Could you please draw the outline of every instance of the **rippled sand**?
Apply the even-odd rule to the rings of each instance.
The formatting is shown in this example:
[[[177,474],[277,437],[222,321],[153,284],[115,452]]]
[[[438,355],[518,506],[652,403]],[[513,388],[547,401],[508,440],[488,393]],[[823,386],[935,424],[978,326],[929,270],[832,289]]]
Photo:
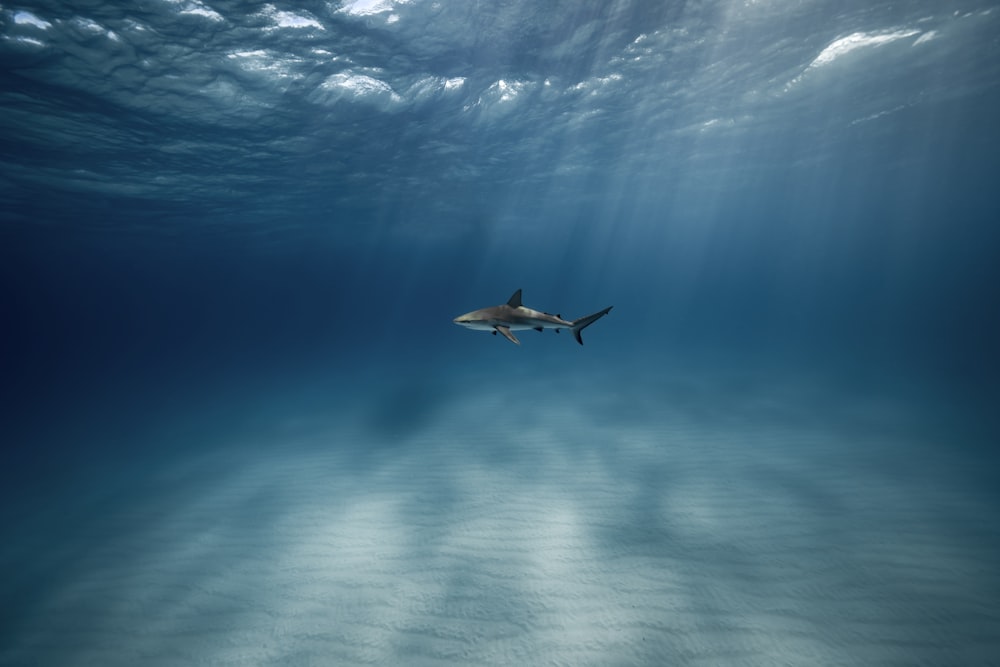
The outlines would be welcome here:
[[[488,391],[454,395],[430,407],[419,403],[407,422],[391,423],[413,403],[397,396],[381,407],[359,400],[337,418],[290,421],[264,433],[144,467],[89,469],[78,502],[59,500],[22,507],[0,552],[7,581],[1,590],[19,606],[0,636],[0,663],[7,665],[308,665],[363,664],[450,665],[493,664],[612,665],[994,664],[1000,657],[1000,551],[993,496],[975,483],[974,462],[957,460],[947,449],[880,429],[831,425],[820,418],[763,418],[764,408],[740,414],[693,410],[643,393],[614,398],[595,393],[586,401]]]

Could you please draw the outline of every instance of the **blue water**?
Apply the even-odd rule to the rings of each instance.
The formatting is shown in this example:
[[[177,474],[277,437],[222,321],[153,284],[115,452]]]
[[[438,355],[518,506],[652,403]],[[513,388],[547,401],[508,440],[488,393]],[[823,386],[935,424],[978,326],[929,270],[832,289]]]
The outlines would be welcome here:
[[[298,4],[159,0],[130,8],[83,2],[0,4],[0,441],[0,665],[662,664],[1000,664],[1000,449],[1000,130],[1000,6],[989,2],[486,2],[371,0]],[[576,344],[569,333],[518,331],[522,345],[453,325],[456,315],[504,302],[520,287],[526,306],[574,319],[613,306]]]

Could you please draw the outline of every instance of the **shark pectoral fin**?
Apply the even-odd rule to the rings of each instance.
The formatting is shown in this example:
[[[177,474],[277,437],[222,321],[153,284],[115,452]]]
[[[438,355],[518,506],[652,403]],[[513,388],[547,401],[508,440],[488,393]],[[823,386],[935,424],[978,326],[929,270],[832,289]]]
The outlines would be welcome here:
[[[535,327],[534,329],[539,332],[543,332],[544,330],[544,328],[542,327]]]
[[[494,331],[498,331],[503,335],[509,340],[515,344],[520,345],[519,341],[510,330],[507,326],[496,326]]]

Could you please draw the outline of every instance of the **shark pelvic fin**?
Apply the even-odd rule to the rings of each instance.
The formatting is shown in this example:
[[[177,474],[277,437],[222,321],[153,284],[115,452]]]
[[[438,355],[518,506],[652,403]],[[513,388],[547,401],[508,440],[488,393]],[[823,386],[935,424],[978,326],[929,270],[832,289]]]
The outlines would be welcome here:
[[[499,331],[503,335],[509,340],[515,344],[520,345],[520,342],[510,330],[508,327],[499,325],[494,327],[495,331]]]
[[[521,298],[522,290],[518,289],[510,298],[507,303],[507,305],[513,308],[521,307],[522,303]]]

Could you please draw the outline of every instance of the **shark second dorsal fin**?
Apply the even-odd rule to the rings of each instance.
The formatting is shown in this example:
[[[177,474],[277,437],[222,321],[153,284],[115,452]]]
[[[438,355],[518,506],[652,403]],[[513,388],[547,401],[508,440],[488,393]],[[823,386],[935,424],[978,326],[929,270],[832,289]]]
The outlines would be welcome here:
[[[522,303],[521,300],[521,296],[522,290],[518,289],[510,298],[507,303],[507,305],[513,308],[521,307]]]

